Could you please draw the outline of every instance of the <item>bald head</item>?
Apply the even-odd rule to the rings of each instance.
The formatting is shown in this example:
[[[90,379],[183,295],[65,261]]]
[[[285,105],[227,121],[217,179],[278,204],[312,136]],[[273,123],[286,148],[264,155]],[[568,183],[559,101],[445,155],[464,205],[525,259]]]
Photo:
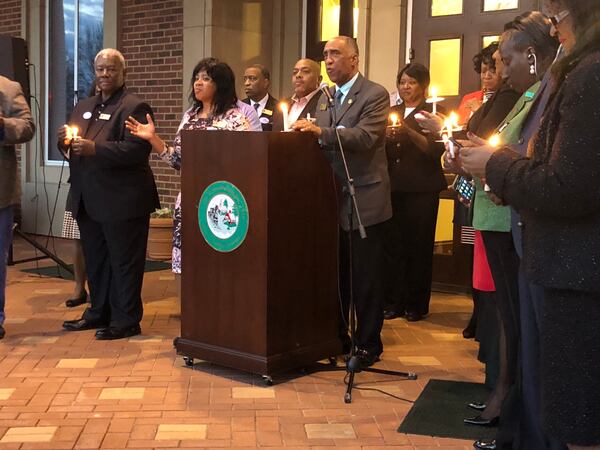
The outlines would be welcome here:
[[[328,41],[325,46],[323,53],[324,60],[326,67],[327,73],[330,79],[339,86],[343,85],[358,73],[359,55],[358,47],[354,39],[346,36],[338,36]]]
[[[292,83],[296,98],[302,98],[309,94],[318,88],[322,79],[320,72],[320,66],[316,61],[307,58],[305,59],[300,59],[294,66],[292,77]]]

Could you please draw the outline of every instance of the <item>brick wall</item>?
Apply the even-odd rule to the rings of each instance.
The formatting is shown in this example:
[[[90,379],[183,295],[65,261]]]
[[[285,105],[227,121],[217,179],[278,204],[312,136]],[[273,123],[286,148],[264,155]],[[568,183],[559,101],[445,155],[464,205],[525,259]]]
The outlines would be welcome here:
[[[121,0],[120,8],[122,34],[120,48],[126,59],[128,67],[127,86],[151,105],[158,123],[158,133],[168,143],[172,142],[184,109],[182,98],[183,80],[182,75],[183,59],[183,7],[182,0]],[[178,172],[172,169],[155,155],[150,159],[158,188],[162,206],[173,206],[180,186]]]
[[[13,36],[14,37],[21,37],[21,8],[22,0],[0,0],[0,34]]]

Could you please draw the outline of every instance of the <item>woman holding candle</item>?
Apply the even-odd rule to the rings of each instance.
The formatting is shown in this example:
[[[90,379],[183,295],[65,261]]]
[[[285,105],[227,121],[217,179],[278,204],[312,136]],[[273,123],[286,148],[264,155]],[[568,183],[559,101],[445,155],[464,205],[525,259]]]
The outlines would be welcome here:
[[[216,130],[245,131],[249,129],[248,121],[237,105],[237,97],[235,91],[235,75],[228,65],[213,58],[207,58],[200,61],[193,70],[191,83],[192,89],[190,96],[191,107],[186,111],[180,124],[172,146],[163,141],[155,131],[155,126],[151,117],[147,116],[148,124],[142,124],[131,117],[127,120],[126,125],[133,135],[149,141],[152,145],[152,151],[157,154],[173,168],[180,170],[182,161],[181,146],[181,130]],[[172,263],[173,273],[181,274],[181,193],[179,193],[175,206]]]
[[[550,21],[538,11],[519,16],[513,21],[506,25],[500,46],[500,53],[505,64],[504,75],[510,85],[518,92],[523,94],[513,109],[498,128],[498,133],[493,135],[499,142],[517,147],[525,154],[528,141],[537,129],[550,90],[546,83],[541,87],[541,80],[555,57],[558,41],[550,35]],[[504,323],[503,332],[507,336],[509,363],[516,359],[517,349],[510,346],[511,341],[521,339],[522,372],[523,376],[522,387],[519,392],[522,396],[522,402],[507,402],[503,407],[502,417],[509,415],[515,417],[521,412],[521,448],[563,448],[560,446],[552,445],[542,431],[539,421],[539,371],[536,364],[539,359],[539,350],[536,314],[532,303],[533,291],[524,288],[522,276],[512,315],[513,319]],[[519,219],[513,217],[511,229],[516,251],[520,254],[521,245]],[[461,154],[461,163],[475,175],[481,175],[479,171],[473,170],[468,147]],[[501,424],[498,436],[508,436],[512,430],[503,431],[507,424]],[[489,139],[489,147],[498,147],[498,143],[494,143]],[[502,318],[504,322],[511,317],[504,312]],[[510,257],[506,253],[505,260]]]
[[[431,287],[433,248],[439,200],[439,192],[446,188],[447,184],[441,168],[440,159],[444,146],[438,143],[417,124],[415,114],[422,111],[433,111],[433,103],[426,103],[426,95],[430,82],[429,70],[421,64],[411,63],[398,72],[397,81],[400,95],[403,101],[401,105],[392,107],[386,147],[391,184],[393,216],[391,222],[389,244],[386,248],[387,286],[387,303],[383,317],[390,319],[406,315],[407,321],[418,321],[428,313]],[[398,124],[394,124],[392,118],[394,114],[399,118]],[[436,109],[443,111],[439,104]]]
[[[597,268],[597,256],[600,252],[597,236],[600,231],[598,189],[590,188],[589,180],[597,179],[600,165],[600,131],[597,126],[600,115],[597,100],[600,90],[600,3],[594,0],[562,0],[546,2],[554,26],[563,45],[566,56],[553,67],[549,100],[539,128],[525,156],[507,146],[495,151],[486,146],[468,150],[466,160],[477,161],[476,170],[485,172],[492,191],[520,212],[523,224],[523,266],[528,279],[543,289],[543,300],[540,310],[542,416],[546,432],[574,449],[600,449],[600,443],[600,397],[600,338],[598,324],[600,317],[600,281]],[[534,73],[536,65],[532,60]]]

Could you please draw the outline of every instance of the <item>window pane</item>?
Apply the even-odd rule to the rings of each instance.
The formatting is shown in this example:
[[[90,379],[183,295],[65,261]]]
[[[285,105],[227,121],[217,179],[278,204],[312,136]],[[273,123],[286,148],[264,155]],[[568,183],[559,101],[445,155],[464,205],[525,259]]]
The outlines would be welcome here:
[[[430,60],[429,64],[431,76],[431,86],[436,88],[438,95],[445,96],[455,96],[459,94],[460,67],[461,57],[461,38],[454,39],[434,40],[430,41]]]
[[[482,40],[482,48],[485,48],[491,44],[495,42],[498,42],[500,38],[500,36],[496,35],[494,36],[484,36]]]
[[[519,6],[519,0],[484,0],[484,11],[488,12],[489,11],[495,11],[513,9],[517,9]]]
[[[453,252],[453,234],[454,226],[453,222],[454,214],[454,200],[446,199],[440,199],[435,235],[434,254],[440,254],[451,255]]]
[[[321,23],[321,41],[327,41],[339,35],[340,11],[340,0],[322,0]]]
[[[462,14],[463,10],[463,0],[432,0],[431,7],[431,13],[432,17],[441,16]]]
[[[47,92],[48,124],[46,128],[48,132],[48,161],[63,161],[62,156],[55,144],[57,128],[66,122],[73,108],[76,97],[82,99],[87,97],[94,79],[93,58],[102,47],[103,41],[103,20],[104,0],[88,0],[79,3],[79,11],[75,9],[75,0],[49,1],[48,61],[64,61],[64,64],[50,64],[48,69]]]

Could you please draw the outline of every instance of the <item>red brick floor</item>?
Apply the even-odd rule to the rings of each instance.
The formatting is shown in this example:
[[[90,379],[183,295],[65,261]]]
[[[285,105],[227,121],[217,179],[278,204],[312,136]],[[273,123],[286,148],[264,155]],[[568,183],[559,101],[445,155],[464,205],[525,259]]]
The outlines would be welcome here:
[[[62,330],[61,321],[79,317],[84,306],[69,310],[63,305],[73,289],[72,282],[32,275],[19,271],[30,264],[10,267],[8,275],[6,336],[0,346],[0,449],[87,449],[160,448],[323,449],[333,446],[348,449],[471,449],[473,442],[397,433],[396,429],[411,407],[409,403],[373,391],[355,390],[353,404],[343,403],[344,386],[341,372],[324,372],[307,375],[286,376],[272,387],[265,386],[259,377],[200,362],[191,370],[174,351],[171,340],[179,334],[179,303],[174,279],[169,271],[146,273],[143,292],[145,310],[142,337],[115,341],[95,341],[93,331],[69,333]],[[482,381],[482,367],[476,360],[476,344],[462,339],[460,332],[469,316],[471,304],[466,297],[434,294],[431,315],[425,321],[409,324],[401,318],[386,323],[383,332],[385,351],[377,367],[418,372],[418,381],[405,381],[386,376],[361,373],[356,378],[359,387],[375,387],[411,400],[416,399],[430,378]],[[34,253],[25,243],[16,242],[15,257],[26,257]],[[70,243],[57,240],[58,253],[69,261]]]

